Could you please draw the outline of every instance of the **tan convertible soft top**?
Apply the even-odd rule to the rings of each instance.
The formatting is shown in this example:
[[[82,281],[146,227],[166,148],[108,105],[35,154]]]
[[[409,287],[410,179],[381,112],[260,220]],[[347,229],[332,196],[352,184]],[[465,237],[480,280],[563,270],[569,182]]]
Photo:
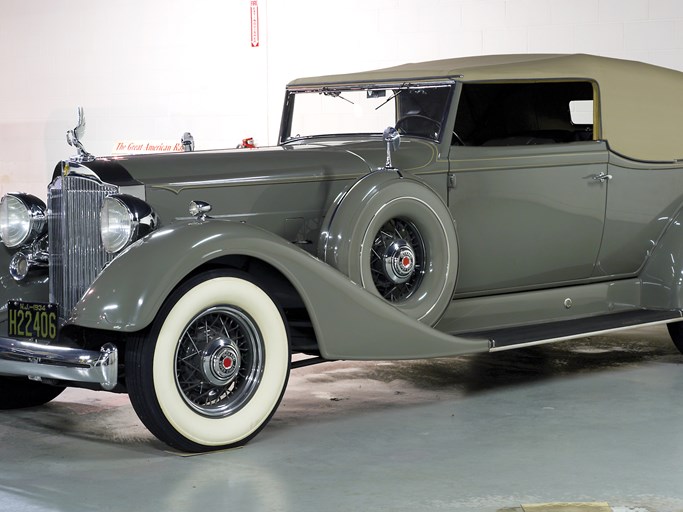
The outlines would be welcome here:
[[[415,81],[425,79],[450,78],[466,82],[490,81],[580,79],[588,79],[598,83],[601,138],[608,141],[611,149],[633,159],[651,161],[666,161],[683,160],[683,73],[669,69],[638,62],[580,54],[572,55],[550,54],[521,54],[469,57],[407,64],[373,71],[297,79],[291,82],[290,87],[323,85]]]

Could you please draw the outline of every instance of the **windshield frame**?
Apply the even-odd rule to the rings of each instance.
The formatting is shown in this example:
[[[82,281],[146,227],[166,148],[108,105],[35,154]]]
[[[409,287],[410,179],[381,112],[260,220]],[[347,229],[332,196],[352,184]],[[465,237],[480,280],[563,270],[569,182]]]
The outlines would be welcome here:
[[[356,137],[360,136],[381,137],[382,132],[365,133],[361,132],[349,133],[329,133],[292,137],[291,133],[296,94],[313,93],[338,96],[343,98],[344,92],[355,91],[383,90],[387,91],[387,100],[393,99],[392,96],[399,96],[403,90],[445,87],[449,88],[443,107],[442,118],[438,120],[441,126],[437,139],[409,134],[405,136],[425,138],[437,143],[441,142],[456,88],[457,81],[452,79],[439,79],[414,80],[403,82],[343,83],[314,84],[306,85],[288,86],[286,90],[278,144],[283,145],[290,143],[299,143],[303,140]]]

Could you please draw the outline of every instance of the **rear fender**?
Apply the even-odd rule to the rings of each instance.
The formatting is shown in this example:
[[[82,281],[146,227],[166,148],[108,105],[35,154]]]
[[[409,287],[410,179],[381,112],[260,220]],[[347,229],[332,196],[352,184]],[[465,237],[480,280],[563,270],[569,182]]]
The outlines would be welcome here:
[[[222,220],[209,220],[204,222],[190,221],[166,227],[134,244],[115,259],[103,270],[77,305],[69,322],[82,327],[129,332],[141,330],[150,324],[168,295],[193,270],[220,257],[240,255],[259,259],[279,270],[290,282],[300,295],[311,317],[321,355],[328,359],[403,359],[454,355],[488,350],[488,341],[457,338],[437,331],[417,322],[355,284],[338,271],[290,243],[268,231],[246,224]]]
[[[670,224],[654,248],[641,273],[642,289],[642,306],[646,308],[659,309],[683,309],[683,211],[680,211]]]

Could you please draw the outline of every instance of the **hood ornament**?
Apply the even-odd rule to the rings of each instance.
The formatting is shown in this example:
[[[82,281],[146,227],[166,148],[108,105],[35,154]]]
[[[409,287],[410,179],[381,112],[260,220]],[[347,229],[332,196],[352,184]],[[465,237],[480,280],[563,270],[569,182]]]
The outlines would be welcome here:
[[[78,120],[77,125],[71,130],[67,131],[66,138],[68,144],[74,147],[78,150],[78,155],[74,159],[78,161],[87,161],[94,160],[94,156],[85,150],[80,140],[84,134],[86,125],[83,108],[79,106],[77,110]]]

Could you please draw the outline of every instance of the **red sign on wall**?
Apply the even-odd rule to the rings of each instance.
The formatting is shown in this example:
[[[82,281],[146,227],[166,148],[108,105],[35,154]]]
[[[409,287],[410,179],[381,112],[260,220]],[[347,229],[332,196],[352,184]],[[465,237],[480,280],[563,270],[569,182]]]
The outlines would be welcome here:
[[[259,32],[258,9],[258,0],[251,0],[250,5],[250,11],[251,19],[250,17],[251,25],[251,47],[259,47]]]

